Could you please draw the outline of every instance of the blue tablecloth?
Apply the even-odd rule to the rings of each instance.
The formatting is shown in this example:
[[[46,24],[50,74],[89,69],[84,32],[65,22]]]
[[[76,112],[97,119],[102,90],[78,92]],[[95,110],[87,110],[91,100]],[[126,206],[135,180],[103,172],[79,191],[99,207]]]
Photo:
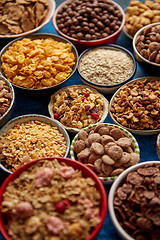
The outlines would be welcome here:
[[[48,108],[48,104],[50,99],[50,95],[46,94],[42,97],[42,96],[28,94],[27,92],[21,91],[15,88],[15,107],[11,119],[18,116],[26,114],[30,114],[34,113],[49,116]],[[141,161],[142,162],[149,160],[158,160],[156,149],[156,141],[157,135],[145,136],[134,135],[138,142],[140,147]],[[107,211],[107,216],[104,225],[97,238],[97,240],[101,240],[105,239],[110,240],[116,240],[120,239],[120,238],[113,225],[110,219],[109,213]],[[134,78],[145,76],[158,76],[158,70],[156,71],[151,68],[147,68],[143,65],[137,62],[137,70]],[[122,31],[116,43],[118,45],[120,45],[126,48],[133,53],[132,45],[132,41],[127,37],[126,37]],[[77,72],[75,72],[71,79],[62,85],[61,88],[69,85],[79,84],[83,84],[80,79]],[[54,28],[51,20],[46,26],[42,28],[39,32],[58,34]],[[130,1],[124,0],[117,0],[116,2],[120,4],[123,9],[127,7]],[[0,39],[0,49],[8,43],[11,39]],[[0,172],[0,185],[7,176],[1,169]],[[108,195],[110,189],[110,185],[106,185],[105,187],[107,195]],[[108,115],[105,122],[113,122]],[[56,7],[63,1],[61,0],[56,0]],[[104,95],[109,101],[112,95]],[[69,134],[72,141],[74,134]],[[0,240],[4,239],[0,234]],[[79,49],[79,53],[83,50]]]

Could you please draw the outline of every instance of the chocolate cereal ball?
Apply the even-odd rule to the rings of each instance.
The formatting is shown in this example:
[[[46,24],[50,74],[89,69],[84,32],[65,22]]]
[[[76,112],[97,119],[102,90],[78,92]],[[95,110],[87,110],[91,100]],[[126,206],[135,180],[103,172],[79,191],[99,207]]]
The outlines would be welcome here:
[[[79,40],[85,40],[87,41],[100,39],[105,38],[110,35],[117,31],[120,27],[122,22],[122,15],[120,11],[116,5],[112,1],[106,0],[92,0],[88,1],[78,0],[73,0],[65,5],[57,14],[56,20],[57,26],[62,33],[72,38]]]

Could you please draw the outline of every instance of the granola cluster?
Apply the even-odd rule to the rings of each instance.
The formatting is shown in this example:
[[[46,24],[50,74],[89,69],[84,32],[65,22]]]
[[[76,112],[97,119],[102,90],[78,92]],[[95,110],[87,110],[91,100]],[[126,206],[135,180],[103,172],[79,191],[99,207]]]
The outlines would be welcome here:
[[[37,162],[25,171],[20,174],[14,181],[9,183],[3,195],[2,208],[2,214],[7,217],[7,221],[5,227],[8,233],[13,240],[44,240],[42,239],[51,240],[69,240],[73,239],[82,240],[86,239],[100,221],[100,205],[101,197],[99,192],[96,187],[93,179],[89,177],[83,178],[82,171],[73,168],[63,162],[60,163],[57,159],[52,160],[42,160]]]
[[[55,96],[55,101],[53,105],[54,118],[58,120],[64,125],[70,127],[77,128],[82,129],[80,128],[86,127],[97,122],[101,120],[103,113],[103,109],[104,103],[101,94],[93,92],[92,90],[86,87],[86,88],[76,88],[69,87],[71,88],[68,88],[64,91],[57,92]]]
[[[114,98],[114,100],[111,106],[110,111],[117,122],[121,124],[126,127],[137,130],[149,130],[160,129],[160,81],[156,80],[144,79],[142,80],[138,80],[124,86]]]
[[[47,15],[48,11],[48,1],[46,0],[1,0],[0,3],[0,34],[5,35],[9,34],[11,35],[18,34],[29,31],[39,26],[45,19]]]
[[[63,134],[59,132],[58,128],[42,122],[38,121],[30,121],[30,122],[18,124],[13,127],[13,128],[8,130],[3,136],[0,136],[0,158],[2,161],[2,163],[8,170],[13,171],[22,165],[32,160],[38,159],[44,157],[56,156],[57,157],[62,157],[65,155],[67,147]]]

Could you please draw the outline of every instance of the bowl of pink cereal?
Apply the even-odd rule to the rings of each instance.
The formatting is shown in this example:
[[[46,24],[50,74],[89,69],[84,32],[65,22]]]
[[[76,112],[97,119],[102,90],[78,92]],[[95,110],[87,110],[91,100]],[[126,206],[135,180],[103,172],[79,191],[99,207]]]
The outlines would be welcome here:
[[[140,151],[138,143],[132,134],[125,129],[114,124],[110,123],[104,123],[99,123],[91,125],[83,129],[78,133],[76,134],[71,143],[70,152],[70,157],[74,160],[81,162],[93,170],[104,184],[109,184],[113,182],[123,171],[129,167],[138,163],[140,159]]]
[[[159,208],[160,202],[159,194],[160,174],[160,161],[149,161],[138,163],[138,164],[127,169],[117,178],[111,187],[109,195],[108,202],[109,213],[114,226],[117,231],[122,239],[128,240],[143,239],[145,240],[150,239],[159,240],[160,232],[160,223],[159,218],[160,212]]]
[[[6,240],[15,240],[18,238],[25,240],[31,239],[32,240],[36,238],[41,239],[47,238],[48,239],[56,238],[70,240],[70,239],[87,240],[93,240],[98,234],[102,227],[106,217],[107,207],[107,198],[105,188],[94,172],[81,163],[72,160],[68,158],[58,157],[51,157],[47,158],[43,158],[27,163],[19,168],[5,180],[0,189],[0,205],[1,209],[0,218],[0,231]]]

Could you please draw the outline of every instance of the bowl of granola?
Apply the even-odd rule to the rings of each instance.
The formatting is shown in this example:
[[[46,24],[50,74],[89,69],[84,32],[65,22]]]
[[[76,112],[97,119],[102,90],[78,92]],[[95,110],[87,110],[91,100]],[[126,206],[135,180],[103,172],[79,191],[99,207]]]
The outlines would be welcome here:
[[[15,95],[14,89],[9,81],[5,78],[1,76],[0,77],[0,129],[10,118],[14,107]]]
[[[48,108],[51,118],[58,122],[67,130],[71,132],[79,132],[83,128],[95,123],[100,122],[104,122],[108,114],[108,100],[94,88],[83,85],[73,85],[71,86],[65,87],[59,90],[52,95],[49,103]]]
[[[136,62],[131,52],[124,48],[120,46],[112,44],[107,45],[103,45],[96,47],[87,49],[83,51],[79,57],[77,70],[80,77],[83,83],[92,87],[96,89],[104,94],[111,94],[117,90],[121,86],[127,82],[132,79],[136,71]]]
[[[160,161],[148,161],[146,162],[142,162],[125,170],[115,181],[111,187],[109,194],[108,201],[108,207],[110,216],[114,226],[117,231],[122,239],[129,240],[142,239],[146,240],[149,239],[159,240],[160,232],[160,223],[159,218],[160,212],[159,208],[160,200],[159,195],[160,173]]]
[[[21,239],[25,240],[32,239],[64,239],[93,240],[98,234],[102,227],[106,217],[107,207],[107,197],[105,189],[102,183],[97,177],[95,173],[81,163],[72,160],[68,158],[58,157],[50,157],[32,161],[22,166],[7,178],[0,189],[0,205],[1,209],[0,218],[0,230],[6,240],[11,240]]]
[[[114,124],[110,123],[97,123],[90,126],[81,130],[80,132],[76,134],[71,143],[70,152],[70,157],[74,160],[81,162],[93,170],[104,184],[109,184],[113,182],[123,171],[129,167],[138,163],[140,159],[140,151],[138,143],[133,135],[125,129]]]
[[[56,2],[53,0],[27,0],[19,1],[11,0],[9,1],[2,1],[1,4],[1,13],[0,34],[0,38],[15,38],[31,34],[38,31],[39,30],[49,22],[53,15],[56,7]]]
[[[62,126],[52,119],[46,116],[34,114],[30,114],[28,115],[23,115],[15,118],[11,120],[1,128],[0,133],[0,168],[6,172],[11,173],[13,172],[22,165],[33,160],[44,157],[56,156],[57,157],[67,157],[69,151],[70,145],[70,139],[68,134],[66,130]]]
[[[76,70],[77,66],[78,53],[74,45],[66,39],[60,36],[49,33],[36,33],[28,36],[17,38],[9,43],[1,50],[0,55],[0,70],[1,74],[5,77],[17,88],[29,91],[31,93],[43,93],[50,92],[61,86],[65,82],[73,75]]]
[[[135,134],[144,135],[149,135],[156,134],[160,132],[160,108],[159,104],[160,94],[160,78],[153,76],[147,76],[132,80],[117,90],[112,97],[110,101],[109,109],[109,113],[111,118],[114,123],[118,125],[123,127],[129,131]]]

